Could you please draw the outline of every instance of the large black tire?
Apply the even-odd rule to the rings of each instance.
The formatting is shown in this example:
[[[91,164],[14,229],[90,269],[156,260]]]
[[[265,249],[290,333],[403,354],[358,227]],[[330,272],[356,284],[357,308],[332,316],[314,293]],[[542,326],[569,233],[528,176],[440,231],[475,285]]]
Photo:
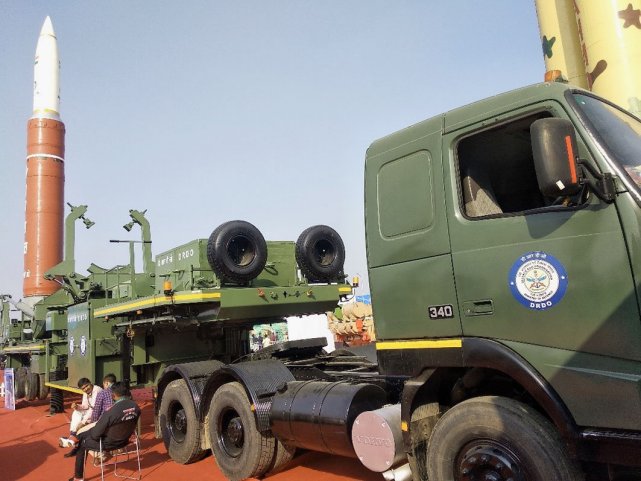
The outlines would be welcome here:
[[[272,462],[268,469],[267,468],[266,474],[272,474],[278,472],[284,468],[295,456],[296,452],[296,448],[285,445],[281,441],[276,439],[275,442],[275,450]]]
[[[296,242],[295,255],[299,268],[309,282],[326,282],[340,279],[343,275],[343,267],[345,259],[345,247],[340,235],[331,227],[324,225],[317,225],[305,229],[300,235]]]
[[[40,373],[42,374],[37,375],[39,376],[39,386],[38,399],[43,400],[47,398],[50,390],[48,386],[45,385],[46,381],[45,374]]]
[[[535,410],[525,404],[506,398],[494,396],[486,396],[467,400],[451,408],[440,418],[431,434],[427,450],[427,472],[429,480],[450,481],[459,481],[475,479],[490,479],[498,481],[578,481],[584,479],[578,467],[568,456],[557,433],[551,423]]]
[[[250,402],[244,389],[238,382],[232,382],[224,385],[216,391],[212,399],[209,410],[209,427],[208,431],[209,441],[217,464],[224,475],[232,481],[238,481],[253,477],[259,477],[266,473],[274,464],[276,446],[274,437],[269,433],[262,433],[257,430],[255,417],[251,410]]]
[[[207,245],[207,258],[212,269],[219,279],[241,284],[245,284],[258,276],[265,267],[267,259],[267,244],[261,232],[253,225],[245,221],[237,220],[224,223],[215,229],[210,236]]]
[[[25,397],[26,392],[25,387],[26,379],[28,371],[28,368],[24,367],[18,367],[15,372],[14,383],[14,387],[15,399],[20,399]]]
[[[208,453],[201,448],[200,439],[201,425],[196,414],[192,398],[186,382],[182,379],[177,379],[168,384],[163,393],[159,410],[159,418],[161,436],[170,457],[179,464],[188,464],[203,458]]]
[[[27,401],[31,401],[35,400],[38,396],[39,388],[39,378],[37,373],[32,372],[29,370],[25,377],[25,398]]]

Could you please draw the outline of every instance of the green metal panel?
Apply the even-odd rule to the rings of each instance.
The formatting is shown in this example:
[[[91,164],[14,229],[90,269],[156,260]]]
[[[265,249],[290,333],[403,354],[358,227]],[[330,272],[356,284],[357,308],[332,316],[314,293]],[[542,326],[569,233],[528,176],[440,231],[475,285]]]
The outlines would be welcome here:
[[[365,172],[365,217],[369,270],[382,266],[445,254],[449,252],[449,243],[443,195],[443,183],[440,147],[440,119],[436,119],[416,125],[373,144],[368,151]]]
[[[463,335],[495,338],[632,359],[641,359],[641,330],[634,283],[616,205],[608,205],[593,196],[585,208],[572,211],[551,209],[526,215],[519,214],[483,219],[465,219],[458,196],[454,153],[457,140],[465,134],[482,129],[487,125],[483,121],[461,129],[462,121],[457,119],[459,130],[444,137],[444,151],[451,152],[445,167],[449,179],[447,192],[454,267],[459,302],[467,308],[462,313]],[[516,262],[529,252],[543,252],[556,258],[567,273],[567,292],[557,303],[547,309],[532,309],[521,304],[511,292],[509,274]],[[521,109],[494,116],[493,123],[535,109],[565,114],[557,102],[534,105],[531,97],[525,96]],[[582,142],[580,148],[582,156],[589,155]],[[509,98],[511,110],[518,106]]]
[[[68,382],[71,387],[76,387],[78,379],[85,377],[89,378],[93,382],[96,376],[95,365],[94,344],[91,339],[90,317],[90,308],[89,303],[85,302],[68,308],[68,347],[69,351],[67,364],[68,366]]]
[[[112,337],[110,338],[105,338],[93,339],[92,342],[94,342],[94,350],[96,357],[107,357],[116,356],[120,355],[121,351],[121,342],[117,339]]]
[[[628,254],[634,280],[636,293],[637,303],[641,306],[641,210],[638,205],[630,194],[621,192],[617,198],[617,207],[619,216],[623,230],[626,244],[628,247]]]
[[[378,215],[380,236],[384,239],[392,241],[400,237],[428,230],[434,225],[434,218],[432,164],[429,152],[423,150],[383,164],[378,174]],[[381,199],[398,199],[402,197],[402,202],[381,202]],[[414,187],[408,189],[409,184]]]
[[[32,353],[30,360],[30,368],[32,372],[39,373],[45,373],[47,370],[47,357],[44,352],[40,353]]]
[[[143,363],[141,358],[137,359],[134,365],[153,364],[168,361],[175,363],[183,362],[187,360],[202,359],[206,359],[212,355],[211,340],[200,338],[197,330],[183,331],[179,333],[180,338],[180,342],[176,342],[177,333],[172,333],[172,329],[163,329],[150,334],[145,339],[145,336],[139,336],[146,345],[146,354]]]
[[[256,279],[252,282],[252,286],[259,287],[286,286],[293,286],[297,284],[297,267],[295,259],[295,243],[290,241],[267,241],[268,257],[266,266]]]
[[[46,314],[46,331],[59,331],[67,328],[67,318],[66,313],[55,311],[51,311]]]
[[[446,217],[441,156],[441,119],[437,118],[416,125],[376,142],[370,147],[366,161],[366,202],[365,207],[369,273],[377,335],[379,340],[461,335],[461,327],[456,306],[456,295],[451,261],[449,239]],[[453,307],[452,316],[440,319],[430,319],[428,307],[448,305]]]
[[[76,387],[77,380],[82,377],[87,377],[93,382],[100,382],[104,373],[101,369],[97,369],[98,364],[104,364],[105,360],[97,361],[102,357],[115,358],[120,356],[120,342],[113,337],[111,331],[111,325],[102,319],[96,319],[93,314],[95,308],[99,308],[105,304],[105,299],[96,299],[88,302],[82,303],[69,307],[67,320],[68,328],[68,336],[67,340],[68,358],[67,362],[68,370],[68,380],[70,387]]]
[[[5,342],[9,341],[10,335],[11,324],[10,315],[10,305],[8,302],[0,301],[0,347],[4,346]]]
[[[204,287],[213,287],[219,283],[212,272],[207,260],[206,247],[207,243],[207,239],[197,239],[162,253],[156,256],[156,292],[163,292],[163,282],[166,280],[171,280],[173,289],[177,291],[192,289],[197,286]]]
[[[561,103],[565,103],[564,94],[575,87],[562,83],[541,83],[508,92],[464,106],[448,112],[444,117],[444,133],[452,132],[476,123],[483,123],[487,125],[494,123],[497,116],[503,116],[508,112],[530,105],[535,104],[543,100],[558,99]]]
[[[373,303],[378,299],[384,301],[374,304],[376,324],[376,335],[378,340],[407,339],[419,339],[427,337],[453,337],[461,335],[461,325],[456,306],[456,295],[450,255],[443,255],[410,262],[370,269],[370,284]],[[453,318],[430,319],[427,307],[437,305],[453,305]]]
[[[635,361],[631,361],[605,356],[508,341],[504,343],[530,362],[551,384],[560,395],[572,413],[578,425],[612,429],[641,430],[641,364]]]
[[[233,288],[221,290],[220,310],[217,315],[217,319],[221,320],[230,319],[246,320],[255,319],[266,319],[280,317],[313,314],[334,310],[341,295],[351,294],[351,287],[340,285],[322,285],[263,288]]]
[[[145,335],[134,336],[132,344],[133,344],[133,365],[142,365],[147,363],[148,359],[145,342]]]
[[[105,319],[123,314],[131,314],[139,311],[147,316],[154,310],[168,306],[175,308],[186,306],[191,308],[191,316],[198,316],[198,322],[233,319],[239,320],[258,319],[309,314],[334,310],[340,297],[351,294],[351,287],[343,284],[338,285],[305,285],[289,287],[254,287],[248,288],[232,287],[216,289],[204,289],[196,291],[183,291],[175,292],[170,295],[156,295],[108,305],[95,310],[96,317]],[[155,322],[153,318],[148,321]]]
[[[212,271],[207,259],[207,239],[197,239],[156,256],[156,292],[163,292],[163,284],[164,280],[171,280],[174,291],[190,290],[220,286],[220,281]],[[290,286],[296,284],[296,266],[294,253],[295,243],[290,241],[267,241],[268,255],[266,267],[250,285],[259,287],[278,286]]]
[[[571,214],[558,212],[521,217],[504,218],[481,221],[461,221],[450,227],[460,241],[453,241],[455,273],[460,302],[480,303],[489,300],[493,302],[493,311],[485,314],[462,313],[464,335],[506,339],[573,350],[612,355],[633,359],[641,359],[639,344],[641,333],[633,284],[628,265],[627,255],[614,205],[604,209],[594,206]],[[508,275],[513,265],[522,255],[534,251],[540,251],[553,255],[564,267],[568,275],[568,286],[564,297],[555,305],[545,310],[528,309],[517,302],[510,290]],[[473,245],[465,239],[476,239]]]
[[[123,366],[120,357],[98,357],[96,360],[96,383],[100,383],[106,374],[114,374],[118,380],[128,379],[132,379],[123,372]]]

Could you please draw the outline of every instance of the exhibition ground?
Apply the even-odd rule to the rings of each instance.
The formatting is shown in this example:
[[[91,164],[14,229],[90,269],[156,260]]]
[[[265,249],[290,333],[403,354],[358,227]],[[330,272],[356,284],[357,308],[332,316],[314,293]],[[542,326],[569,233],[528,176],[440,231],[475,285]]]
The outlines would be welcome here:
[[[0,478],[4,481],[46,481],[67,480],[73,475],[74,459],[62,456],[66,451],[58,446],[58,439],[68,433],[70,404],[75,398],[68,394],[65,398],[65,413],[49,416],[49,401],[28,402],[22,399],[17,402],[15,412],[4,408],[4,398],[0,398]],[[148,481],[225,481],[212,456],[191,465],[178,465],[170,459],[161,440],[154,438],[153,421],[153,402],[150,390],[136,390],[134,395],[143,412],[141,427],[141,453],[142,479]],[[266,478],[275,481],[382,481],[381,474],[368,471],[357,460],[317,453],[306,452],[299,455],[288,469]],[[100,469],[87,460],[85,480],[100,480]],[[131,474],[136,460],[131,460],[122,465],[126,474]],[[111,472],[104,479],[116,479]],[[0,370],[0,380],[4,376]]]

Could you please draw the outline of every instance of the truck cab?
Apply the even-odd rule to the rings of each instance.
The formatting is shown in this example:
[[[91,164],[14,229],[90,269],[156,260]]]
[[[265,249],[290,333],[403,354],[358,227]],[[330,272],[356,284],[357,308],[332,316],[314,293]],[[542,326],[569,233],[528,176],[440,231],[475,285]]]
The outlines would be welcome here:
[[[365,213],[369,273],[378,340],[377,351],[381,374],[425,378],[404,410],[405,421],[411,423],[412,406],[431,401],[450,406],[474,395],[476,391],[498,394],[516,385],[557,426],[570,450],[597,459],[631,463],[636,455],[620,446],[637,444],[641,430],[641,327],[639,311],[641,192],[641,120],[588,92],[560,83],[538,84],[472,104],[415,125],[373,143],[367,153],[365,180]],[[562,119],[572,132],[558,140],[570,142],[567,174],[575,177],[575,188],[568,190],[560,176],[556,192],[543,168],[552,140],[534,126],[548,119]],[[427,387],[436,378],[440,388]],[[464,380],[467,369],[477,371]],[[487,379],[500,378],[493,386]]]

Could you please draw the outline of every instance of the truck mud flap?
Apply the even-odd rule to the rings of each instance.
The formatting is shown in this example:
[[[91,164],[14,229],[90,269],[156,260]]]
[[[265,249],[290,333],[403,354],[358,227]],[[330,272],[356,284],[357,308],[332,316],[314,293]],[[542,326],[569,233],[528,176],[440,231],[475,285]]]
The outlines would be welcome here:
[[[253,405],[256,418],[257,428],[261,433],[270,430],[269,413],[273,397],[277,390],[295,379],[285,365],[276,360],[261,360],[223,366],[215,376],[211,376],[204,390],[206,398],[211,398],[216,388],[231,378],[238,381],[244,386]]]
[[[215,360],[201,361],[179,364],[170,365],[164,371],[158,383],[158,393],[155,404],[155,412],[157,415],[159,409],[163,391],[171,381],[182,378],[186,382],[191,394],[197,414],[201,412],[200,406],[204,389],[207,381],[214,372],[224,366],[222,362]]]

